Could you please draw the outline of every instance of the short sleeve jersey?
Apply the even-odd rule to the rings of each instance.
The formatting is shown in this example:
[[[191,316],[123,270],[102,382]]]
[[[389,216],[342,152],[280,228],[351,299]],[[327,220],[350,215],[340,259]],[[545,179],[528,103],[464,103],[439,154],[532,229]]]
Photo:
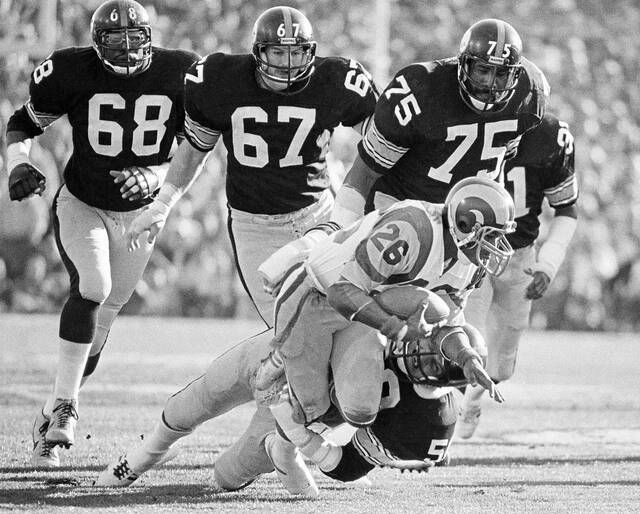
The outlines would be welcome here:
[[[438,398],[425,398],[421,393],[421,387],[399,380],[390,369],[385,369],[385,375],[380,410],[373,424],[369,427],[359,429],[348,444],[343,447],[343,456],[337,468],[327,474],[337,480],[354,480],[365,475],[376,466],[383,466],[397,460],[428,460],[439,461],[443,459],[451,443],[457,419],[458,406],[452,391]]]
[[[374,118],[365,136],[358,146],[360,156],[370,168],[384,175],[376,182],[375,189],[398,199],[417,199],[432,202],[443,202],[450,188],[463,178],[479,175],[499,179],[505,157],[514,151],[521,135],[540,123],[543,116],[548,85],[541,71],[530,62],[523,58],[523,69],[514,94],[506,107],[500,112],[480,114],[470,109],[460,96],[457,79],[457,58],[413,64],[399,71],[381,95],[376,107]]]
[[[281,214],[298,210],[315,202],[330,184],[325,158],[333,131],[339,125],[354,126],[368,119],[373,113],[377,94],[367,71],[355,61],[337,57],[316,57],[315,69],[306,87],[294,94],[280,94],[260,87],[256,79],[256,65],[252,55],[229,55],[215,52],[193,66],[186,77],[186,136],[193,146],[202,151],[210,151],[221,134],[227,151],[227,167],[226,190],[229,206],[243,211],[262,214]]]
[[[574,139],[567,124],[548,113],[540,125],[523,136],[516,156],[505,163],[505,186],[514,199],[517,226],[515,232],[507,236],[513,248],[521,248],[532,244],[538,236],[540,224],[539,218],[545,196],[551,208],[558,209],[573,205],[577,200],[579,191],[574,168]]]
[[[64,170],[64,180],[71,193],[89,205],[107,210],[126,211],[138,208],[151,200],[130,201],[121,198],[120,185],[115,184],[109,170],[121,170],[126,167],[157,165],[167,161],[172,145],[177,134],[182,132],[184,120],[183,99],[183,82],[185,71],[199,57],[191,52],[154,47],[151,65],[144,73],[127,78],[107,71],[92,47],[74,47],[55,51],[36,68],[32,75],[30,86],[30,100],[12,118],[8,127],[22,130],[32,137],[41,133],[51,122],[66,114],[72,128],[73,152]]]

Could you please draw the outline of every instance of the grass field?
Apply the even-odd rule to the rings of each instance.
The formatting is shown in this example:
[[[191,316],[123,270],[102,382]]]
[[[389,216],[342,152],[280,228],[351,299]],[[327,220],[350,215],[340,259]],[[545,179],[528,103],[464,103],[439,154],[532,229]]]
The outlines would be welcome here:
[[[258,323],[175,319],[119,318],[97,372],[82,392],[76,447],[63,453],[62,467],[54,471],[36,471],[29,467],[31,425],[36,411],[49,391],[55,374],[57,317],[0,315],[0,511],[59,512],[186,512],[209,510],[220,512],[363,512],[372,513],[403,512],[634,512],[640,511],[640,340],[639,334],[528,333],[521,346],[516,376],[501,387],[507,403],[494,406],[487,401],[477,436],[468,441],[453,441],[451,466],[419,475],[377,469],[370,474],[372,486],[335,483],[314,470],[322,495],[315,501],[293,499],[280,486],[274,474],[267,475],[239,493],[216,493],[209,483],[216,455],[233,441],[248,421],[252,409],[247,405],[204,425],[192,436],[181,441],[179,456],[163,467],[150,471],[129,489],[109,491],[91,488],[91,482],[107,463],[150,431],[168,396],[204,371],[210,359],[234,342],[258,330]]]

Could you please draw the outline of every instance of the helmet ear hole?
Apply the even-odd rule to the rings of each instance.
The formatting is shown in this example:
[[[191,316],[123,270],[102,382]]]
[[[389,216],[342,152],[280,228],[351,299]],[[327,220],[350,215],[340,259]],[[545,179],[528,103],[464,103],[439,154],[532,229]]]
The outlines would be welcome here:
[[[467,215],[463,215],[461,216],[460,216],[457,222],[457,227],[460,231],[464,233],[470,233],[473,227],[472,222]]]

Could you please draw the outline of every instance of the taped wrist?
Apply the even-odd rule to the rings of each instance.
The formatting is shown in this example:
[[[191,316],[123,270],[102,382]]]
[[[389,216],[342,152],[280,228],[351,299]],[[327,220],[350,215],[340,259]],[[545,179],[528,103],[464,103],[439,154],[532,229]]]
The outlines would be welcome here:
[[[542,271],[553,281],[557,272],[565,257],[566,252],[575,232],[577,224],[577,219],[567,216],[557,216],[552,219],[551,224],[547,238],[540,248],[537,258],[537,262],[533,267],[534,271]]]
[[[183,192],[171,183],[165,183],[160,190],[154,204],[157,202],[163,203],[169,210],[175,205],[182,196]]]
[[[7,168],[9,172],[11,171],[20,164],[30,164],[29,154],[30,142],[24,141],[20,141],[11,144],[7,146]]]

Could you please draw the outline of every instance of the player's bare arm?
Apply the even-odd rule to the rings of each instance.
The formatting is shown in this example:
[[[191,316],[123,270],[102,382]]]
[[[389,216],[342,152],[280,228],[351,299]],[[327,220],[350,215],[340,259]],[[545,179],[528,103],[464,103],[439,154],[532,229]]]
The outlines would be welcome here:
[[[167,173],[167,178],[160,190],[156,199],[150,204],[149,208],[136,217],[127,231],[128,245],[130,252],[140,247],[139,238],[143,233],[148,232],[147,242],[152,243],[165,224],[170,211],[175,204],[190,187],[202,171],[208,153],[197,149],[187,142],[183,142],[178,148]]]
[[[357,156],[344,181],[336,196],[334,209],[331,216],[331,220],[336,222],[343,226],[346,226],[363,216],[366,198],[380,174],[374,171],[364,162],[360,156]]]

